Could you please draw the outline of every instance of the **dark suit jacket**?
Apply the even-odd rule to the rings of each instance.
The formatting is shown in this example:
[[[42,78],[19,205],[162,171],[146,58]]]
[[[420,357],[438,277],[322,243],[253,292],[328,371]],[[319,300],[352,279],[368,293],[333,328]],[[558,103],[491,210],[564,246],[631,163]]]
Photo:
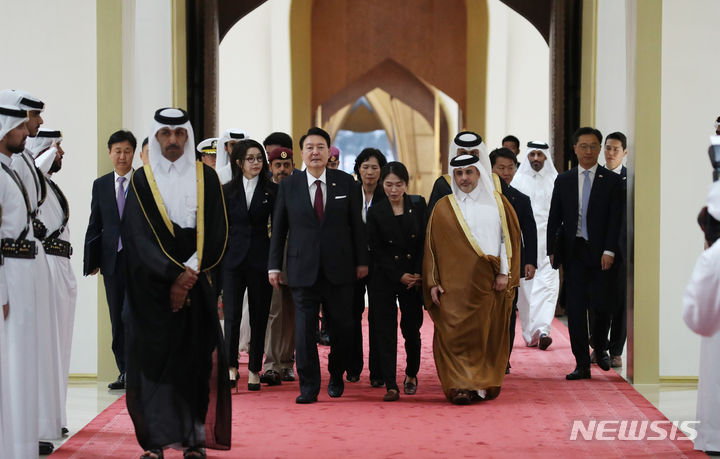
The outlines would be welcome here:
[[[618,247],[621,211],[621,198],[622,188],[620,176],[598,165],[591,190],[587,212],[587,220],[590,249],[592,257],[597,260],[598,270],[603,252],[607,250],[618,253]],[[559,175],[556,179],[553,192],[549,214],[547,232],[547,253],[552,256],[555,252],[555,235],[558,230],[562,231],[560,240],[563,245],[562,249],[566,259],[572,250],[577,231],[579,206],[578,175],[578,169],[575,167],[570,170]]]
[[[428,204],[427,213],[428,220],[431,214],[434,207],[438,200],[447,195],[452,194],[452,189],[450,184],[446,178],[450,176],[446,174],[439,177],[434,183],[433,187]]]
[[[622,189],[621,193],[622,199],[620,232],[619,233],[619,254],[623,263],[625,263],[627,259],[627,182],[627,168],[623,165],[620,176],[622,183]]]
[[[398,220],[395,216],[390,202],[385,199],[370,208],[367,218],[367,229],[371,255],[373,276],[370,282],[373,288],[387,289],[395,287],[404,273],[421,274],[425,237],[426,205],[424,197],[417,195],[413,196],[405,195],[404,201],[404,213]]]
[[[524,277],[524,266],[528,264],[535,266],[537,269],[537,227],[532,210],[530,198],[526,195],[518,190],[507,184],[501,179],[500,181],[503,195],[509,200],[517,215],[522,235],[521,254],[521,277]]]
[[[238,268],[242,263],[254,270],[267,271],[270,240],[268,224],[271,217],[277,193],[278,185],[267,179],[258,182],[248,210],[242,179],[241,177],[238,184],[231,182],[224,186],[225,202],[229,225],[228,245],[223,260],[223,268]]]
[[[367,246],[361,214],[360,203],[356,196],[359,190],[352,176],[340,170],[326,169],[327,191],[326,201],[322,220],[318,221],[310,197],[306,171],[295,173],[283,180],[280,184],[274,210],[273,223],[268,269],[282,270],[283,251],[287,237],[287,261],[288,283],[289,287],[310,287],[316,283],[320,269],[331,284],[342,284],[354,282],[356,278],[356,266],[368,265]]]
[[[95,180],[93,184],[91,202],[91,211],[85,239],[84,262],[84,275],[88,275],[95,269],[99,267],[103,275],[111,275],[115,273],[118,242],[120,235],[120,216],[118,210],[116,198],[114,172],[110,172]]]

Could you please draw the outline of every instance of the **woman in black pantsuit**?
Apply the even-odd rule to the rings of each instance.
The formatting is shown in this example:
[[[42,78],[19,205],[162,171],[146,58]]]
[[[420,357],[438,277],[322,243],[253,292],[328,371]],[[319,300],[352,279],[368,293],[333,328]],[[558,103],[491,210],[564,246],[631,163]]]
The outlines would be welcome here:
[[[369,284],[370,324],[375,330],[374,338],[383,379],[387,390],[382,400],[393,401],[399,399],[399,391],[396,379],[397,351],[397,312],[396,299],[400,306],[401,315],[400,328],[405,341],[406,361],[404,394],[413,395],[417,388],[417,374],[419,369],[421,344],[420,329],[423,320],[421,284],[421,272],[424,247],[426,202],[422,196],[406,194],[409,178],[407,170],[402,163],[392,162],[383,167],[380,180],[387,198],[375,205],[368,211],[367,228],[372,261],[372,277]]]
[[[227,213],[229,224],[229,239],[221,270],[224,307],[224,327],[231,383],[234,388],[237,384],[239,334],[244,294],[247,288],[248,294],[251,335],[249,347],[249,367],[248,390],[260,390],[259,372],[262,366],[266,330],[272,294],[272,288],[268,281],[267,271],[270,237],[270,223],[278,186],[269,179],[268,165],[262,145],[248,138],[235,144],[231,154],[232,180],[224,186]]]

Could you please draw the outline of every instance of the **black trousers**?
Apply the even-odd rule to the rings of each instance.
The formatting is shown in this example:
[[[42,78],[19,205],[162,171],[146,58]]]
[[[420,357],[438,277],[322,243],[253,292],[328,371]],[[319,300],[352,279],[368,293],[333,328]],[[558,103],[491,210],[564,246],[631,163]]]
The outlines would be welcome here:
[[[242,266],[235,268],[223,268],[221,272],[223,289],[225,343],[227,347],[228,366],[238,368],[239,331],[242,318],[243,299],[246,288],[248,292],[248,308],[251,333],[250,337],[248,369],[255,373],[261,372],[267,324],[272,296],[272,287],[269,283],[267,272],[247,268]]]
[[[570,254],[565,266],[566,300],[566,306],[571,347],[578,369],[589,369],[590,365],[588,323],[588,311],[594,314],[592,334],[594,338],[595,351],[599,354],[607,351],[610,314],[607,307],[608,271],[601,271],[600,259],[596,259],[592,256],[588,243],[581,238],[576,238],[573,249]]]
[[[613,265],[609,272],[609,276],[611,284],[608,289],[608,303],[607,307],[611,314],[610,319],[610,336],[608,348],[610,355],[615,356],[622,355],[627,335],[627,289],[626,264],[622,262]],[[595,318],[592,312],[589,315],[591,331],[592,330]],[[595,335],[591,336],[591,346],[595,347]]]
[[[116,264],[114,274],[108,275],[103,274],[103,278],[111,323],[112,341],[111,347],[116,360],[116,364],[120,373],[126,373],[126,331],[123,316],[123,310],[126,297],[126,263],[124,250],[117,252]]]
[[[330,283],[321,270],[315,283],[308,287],[291,287],[295,310],[295,334],[296,364],[301,394],[307,396],[317,396],[320,390],[321,375],[316,341],[319,305],[323,301],[323,313],[326,317],[328,332],[330,338],[331,348],[328,360],[328,369],[332,379],[341,379],[346,368],[352,333],[352,316],[353,282],[339,285]]]
[[[365,294],[367,282],[367,277],[355,281],[353,295],[352,318],[352,328],[351,347],[349,353],[346,371],[348,376],[359,376],[362,371],[364,363],[363,358],[363,345],[362,322],[362,315],[365,309]]]
[[[405,374],[410,377],[415,377],[419,370],[421,346],[420,328],[423,321],[422,298],[419,290],[415,289],[407,290],[403,284],[385,285],[380,288],[370,287],[369,292],[370,307],[369,314],[369,325],[375,329],[375,333],[371,340],[371,345],[376,351],[376,356],[380,372],[387,389],[398,389],[396,378],[397,356],[397,321],[398,311],[396,300],[399,304],[401,313],[400,328],[405,341],[406,361]]]

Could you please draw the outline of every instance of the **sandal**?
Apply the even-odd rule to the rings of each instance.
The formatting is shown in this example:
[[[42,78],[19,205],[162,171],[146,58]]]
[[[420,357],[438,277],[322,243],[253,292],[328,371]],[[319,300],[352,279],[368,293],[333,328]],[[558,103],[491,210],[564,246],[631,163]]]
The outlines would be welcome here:
[[[164,457],[163,450],[161,449],[151,449],[144,451],[144,453],[139,457],[143,458],[158,459],[163,459]]]
[[[207,457],[205,449],[200,447],[192,447],[184,450],[183,455],[184,458],[205,458]]]

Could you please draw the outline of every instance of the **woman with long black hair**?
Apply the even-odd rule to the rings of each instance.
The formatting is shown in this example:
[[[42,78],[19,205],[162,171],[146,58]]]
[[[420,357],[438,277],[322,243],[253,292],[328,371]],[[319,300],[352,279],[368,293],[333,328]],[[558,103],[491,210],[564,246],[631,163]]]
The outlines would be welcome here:
[[[397,350],[397,303],[399,303],[401,315],[400,327],[405,342],[406,358],[404,393],[412,396],[417,390],[417,374],[419,370],[421,344],[420,329],[423,319],[421,281],[422,260],[424,251],[426,202],[422,196],[406,194],[409,176],[404,164],[395,161],[386,164],[381,170],[379,184],[384,189],[385,199],[372,206],[367,213],[367,230],[372,261],[371,268],[372,275],[368,287],[370,307],[368,324],[375,330],[373,338],[379,365],[387,391],[382,400],[395,401],[400,397],[396,378]]]
[[[249,347],[249,363],[248,390],[260,390],[260,371],[262,367],[266,329],[272,293],[272,288],[268,281],[267,269],[270,239],[270,223],[278,186],[270,180],[269,167],[262,145],[248,138],[234,145],[231,155],[232,180],[224,186],[229,229],[228,244],[222,265],[222,278],[225,321],[224,325],[231,384],[234,388],[237,384],[239,332],[241,320],[244,292],[248,291],[248,306],[251,335]]]

